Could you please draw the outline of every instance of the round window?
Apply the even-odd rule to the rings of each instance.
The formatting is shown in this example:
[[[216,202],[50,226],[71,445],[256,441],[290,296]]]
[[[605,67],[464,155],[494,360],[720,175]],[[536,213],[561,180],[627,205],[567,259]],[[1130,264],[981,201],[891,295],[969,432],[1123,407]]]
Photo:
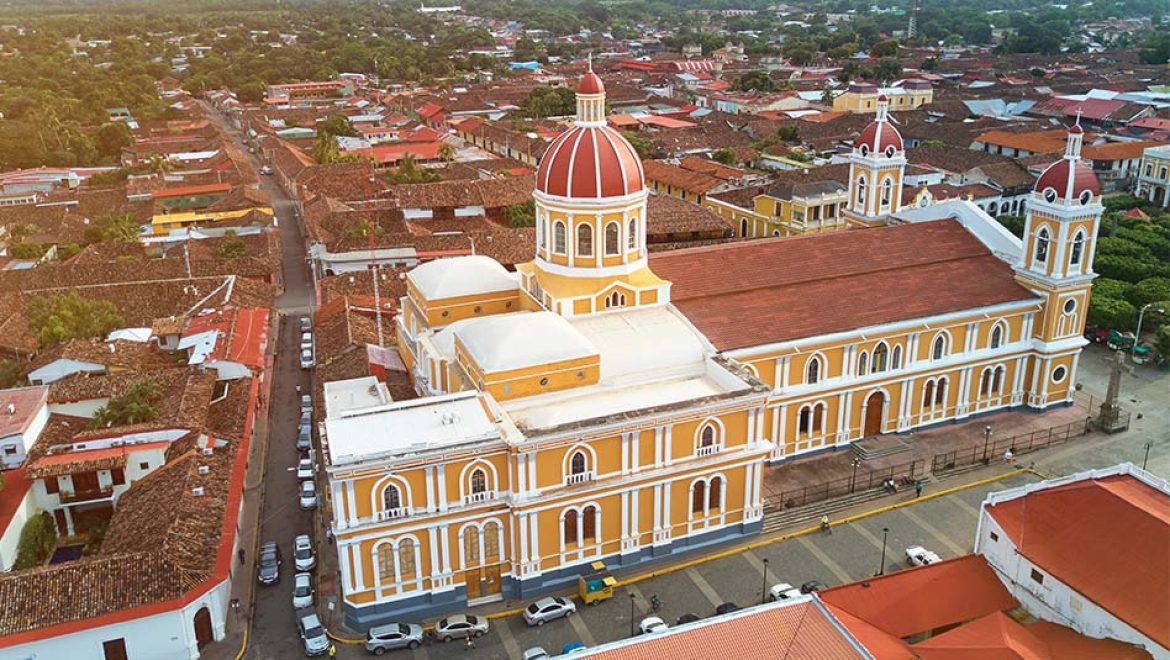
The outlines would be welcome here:
[[[1076,308],[1076,303],[1075,299],[1069,299],[1064,303],[1063,309],[1065,314],[1070,314],[1074,312]]]
[[[441,316],[445,318],[449,316],[449,311],[443,311],[441,314]]]
[[[473,311],[477,314],[482,312],[482,307],[480,306],[476,306]]]
[[[1067,375],[1067,371],[1066,367],[1062,366],[1057,366],[1052,372],[1051,378],[1053,383],[1059,383],[1064,381]]]
[[[509,384],[504,384],[502,388],[503,393],[506,394],[510,393],[512,390],[512,386]]]
[[[542,386],[548,386],[550,380],[546,377],[540,380],[539,383]]]
[[[859,149],[862,156],[868,156],[870,151],[868,145],[863,144]]]
[[[1057,195],[1055,189],[1051,188],[1046,188],[1043,193],[1044,199],[1048,202],[1055,202]]]
[[[1083,190],[1079,198],[1082,205],[1086,205],[1090,203],[1092,199],[1092,191],[1088,190]]]
[[[585,378],[585,372],[581,371],[577,371],[576,376],[577,380],[584,380]]]

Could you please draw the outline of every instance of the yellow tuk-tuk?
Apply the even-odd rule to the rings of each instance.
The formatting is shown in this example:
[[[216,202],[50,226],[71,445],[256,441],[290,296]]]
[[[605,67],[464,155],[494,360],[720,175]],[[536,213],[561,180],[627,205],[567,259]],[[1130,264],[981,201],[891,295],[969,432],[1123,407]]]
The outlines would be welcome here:
[[[578,577],[579,598],[586,604],[593,605],[597,602],[611,598],[617,581],[608,572],[604,562],[598,561],[591,564],[591,572]]]

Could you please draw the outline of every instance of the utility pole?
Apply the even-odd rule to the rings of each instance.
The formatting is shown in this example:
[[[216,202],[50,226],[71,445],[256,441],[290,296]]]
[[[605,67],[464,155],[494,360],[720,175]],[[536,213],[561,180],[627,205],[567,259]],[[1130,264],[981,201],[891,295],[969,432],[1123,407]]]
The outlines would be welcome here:
[[[906,35],[906,39],[908,42],[916,38],[917,34],[917,22],[919,7],[919,0],[912,0],[909,16]]]

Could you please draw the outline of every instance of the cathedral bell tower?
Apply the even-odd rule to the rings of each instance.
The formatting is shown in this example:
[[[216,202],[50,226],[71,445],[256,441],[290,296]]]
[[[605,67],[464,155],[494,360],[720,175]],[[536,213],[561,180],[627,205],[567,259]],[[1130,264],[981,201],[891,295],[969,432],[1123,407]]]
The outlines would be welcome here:
[[[646,241],[646,202],[648,197],[641,161],[635,149],[620,133],[608,126],[605,114],[605,88],[600,78],[590,67],[577,86],[577,115],[573,127],[560,135],[548,147],[538,169],[534,194],[536,222],[536,251],[534,261],[518,266],[524,288],[536,304],[566,317],[642,305],[662,304],[668,301],[669,283],[655,276],[649,269]]]
[[[1083,336],[1092,280],[1096,277],[1092,267],[1102,209],[1099,181],[1091,167],[1079,158],[1084,133],[1078,122],[1069,129],[1066,150],[1062,159],[1049,166],[1038,179],[1031,197],[1028,201],[1022,250],[1015,267],[1017,280],[1044,299],[1043,309],[1031,325],[1033,341],[1040,353],[1035,362],[1028,403],[1033,406],[1042,407],[1071,399],[1079,350],[1086,342]]]
[[[850,156],[849,189],[850,195],[844,214],[851,227],[868,227],[884,224],[886,217],[900,210],[902,189],[906,161],[903,139],[888,117],[889,99],[884,94],[878,97],[875,120],[864,128],[855,141]]]

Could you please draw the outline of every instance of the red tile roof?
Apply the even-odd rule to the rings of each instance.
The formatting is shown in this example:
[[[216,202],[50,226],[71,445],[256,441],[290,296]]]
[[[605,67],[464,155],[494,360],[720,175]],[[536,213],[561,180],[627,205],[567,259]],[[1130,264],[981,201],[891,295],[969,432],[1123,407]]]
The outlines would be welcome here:
[[[28,428],[38,412],[47,402],[49,389],[44,385],[0,390],[0,438],[22,433]],[[12,406],[12,413],[8,412],[8,406]]]
[[[819,593],[825,604],[837,607],[895,637],[902,638],[943,627],[958,624],[1015,607],[1017,603],[982,557],[973,554],[935,564],[834,587]]]
[[[151,192],[151,196],[156,199],[183,196],[204,194],[220,192],[229,192],[232,188],[231,184],[223,183],[206,184],[181,187],[157,189]]]
[[[913,650],[921,660],[966,660],[995,658],[1007,660],[1016,658],[1031,660],[1137,660],[1151,657],[1148,653],[1133,646],[1116,640],[1090,638],[1065,627],[1047,622],[1039,622],[1025,627],[1003,613],[998,612],[913,645]]]
[[[7,529],[13,517],[23,501],[32,483],[26,473],[24,467],[3,472],[4,486],[0,491],[0,529]]]
[[[1010,265],[996,257],[959,223],[948,219],[898,226],[742,242],[651,255],[651,269],[673,283],[671,300],[720,351],[743,348],[1017,301],[1032,300],[1036,297],[1016,282]]]
[[[1093,480],[1084,480],[1039,491],[989,507],[987,511],[1013,541],[1018,552],[1068,586],[1164,646],[1170,645],[1170,550],[1170,497],[1130,476],[1122,475]]]
[[[666,660],[732,658],[736,660],[773,660],[778,657],[844,660],[864,657],[854,643],[825,610],[812,601],[801,603],[758,608],[689,625],[684,629],[674,629],[652,636],[637,637],[593,650],[586,657],[601,660]]]

